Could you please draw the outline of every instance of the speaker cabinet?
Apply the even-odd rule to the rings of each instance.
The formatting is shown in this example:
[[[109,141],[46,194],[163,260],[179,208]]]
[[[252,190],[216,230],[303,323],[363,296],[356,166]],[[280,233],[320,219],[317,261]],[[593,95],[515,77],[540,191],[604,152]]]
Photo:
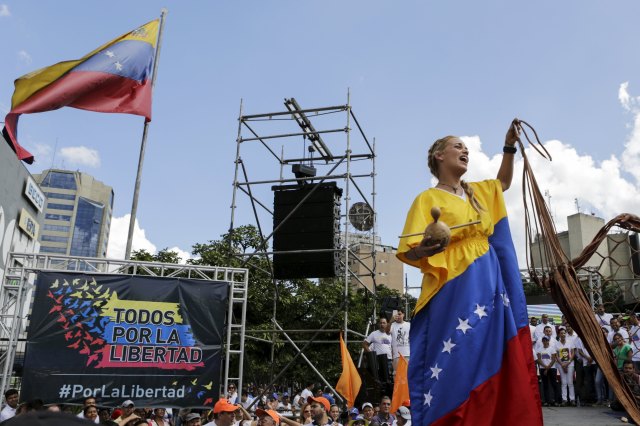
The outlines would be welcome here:
[[[334,250],[339,248],[340,220],[340,198],[343,191],[333,182],[319,184],[308,184],[301,186],[284,185],[272,187],[274,194],[274,224],[273,249],[274,278],[279,279],[310,278],[324,278],[337,276],[340,272],[339,264],[340,253],[336,251],[318,252],[303,252],[307,250]],[[288,251],[304,251],[300,253],[281,253]],[[303,203],[302,200],[315,188],[313,192]]]

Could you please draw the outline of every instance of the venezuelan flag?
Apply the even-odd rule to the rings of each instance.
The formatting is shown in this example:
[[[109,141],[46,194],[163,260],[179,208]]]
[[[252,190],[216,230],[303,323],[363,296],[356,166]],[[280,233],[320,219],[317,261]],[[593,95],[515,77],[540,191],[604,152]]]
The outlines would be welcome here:
[[[442,212],[440,219],[451,226],[478,220],[482,223],[453,230],[450,243],[444,252],[414,262],[403,255],[422,240],[421,236],[400,239],[397,257],[404,262],[420,268],[424,275],[421,294],[411,324],[410,338],[411,352],[408,375],[413,422],[422,425],[542,425],[542,416],[530,336],[525,299],[503,199],[501,184],[497,179],[470,184],[484,210],[477,212],[467,200],[434,187],[418,195],[409,212],[403,234],[421,233],[432,220],[429,213],[432,206],[439,206]]]
[[[147,121],[151,121],[151,97],[152,91],[150,79],[158,36],[159,20],[154,20],[109,42],[79,59],[62,62],[30,73],[21,77],[16,80],[11,109],[5,119],[5,132],[14,150],[20,159],[30,164],[34,157],[18,143],[17,136],[18,117],[22,114],[55,110],[67,106],[91,111],[113,113],[126,113],[144,116]]]

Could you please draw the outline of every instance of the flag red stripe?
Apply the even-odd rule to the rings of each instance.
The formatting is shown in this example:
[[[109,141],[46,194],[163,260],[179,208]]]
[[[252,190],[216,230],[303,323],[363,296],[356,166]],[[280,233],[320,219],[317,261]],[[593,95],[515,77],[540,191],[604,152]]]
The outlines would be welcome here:
[[[501,425],[538,425],[543,424],[540,398],[533,360],[530,331],[528,325],[519,330],[517,335],[509,341],[505,352],[500,371],[488,380],[472,391],[468,400],[451,412],[437,420],[433,425],[445,426],[458,425],[490,426]]]
[[[110,73],[94,72],[70,72],[35,94],[12,110],[9,114],[16,114],[42,112],[58,109],[67,106],[99,112],[127,113],[145,116],[147,120],[151,120],[151,82],[147,80],[141,83],[137,81]]]

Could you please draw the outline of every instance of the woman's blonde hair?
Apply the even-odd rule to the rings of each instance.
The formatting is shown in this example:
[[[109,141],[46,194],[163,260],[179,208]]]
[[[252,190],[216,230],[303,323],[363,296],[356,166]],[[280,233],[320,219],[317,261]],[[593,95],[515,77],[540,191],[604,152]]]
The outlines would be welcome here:
[[[457,136],[448,135],[435,141],[430,148],[428,152],[428,159],[427,163],[430,171],[436,178],[439,178],[439,165],[435,155],[444,151],[449,141],[453,139],[458,139]],[[482,206],[475,197],[473,189],[465,180],[461,180],[460,184],[470,201],[473,208],[479,213],[485,209]]]

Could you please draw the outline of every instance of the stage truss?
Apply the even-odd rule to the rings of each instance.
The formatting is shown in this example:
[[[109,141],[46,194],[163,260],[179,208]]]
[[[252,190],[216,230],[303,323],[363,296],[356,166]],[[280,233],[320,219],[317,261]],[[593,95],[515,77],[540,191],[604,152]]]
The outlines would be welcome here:
[[[2,380],[0,384],[0,396],[10,387],[19,387],[18,378],[12,373],[17,354],[24,354],[27,327],[36,274],[42,271],[53,271],[129,275],[141,275],[163,277],[175,277],[213,281],[224,281],[230,283],[224,354],[223,381],[224,391],[228,388],[229,381],[237,382],[240,389],[242,385],[242,374],[244,358],[245,325],[248,289],[248,269],[179,264],[66,256],[45,254],[34,254],[10,253],[4,278],[0,285],[0,368],[2,372]],[[234,310],[241,312],[239,316],[234,315]],[[232,364],[238,365],[232,372]]]
[[[364,288],[373,294],[372,318],[376,318],[376,246],[379,242],[376,237],[375,182],[375,140],[369,141],[358,121],[350,103],[350,97],[347,93],[347,103],[343,105],[302,109],[294,98],[285,99],[286,110],[266,113],[245,115],[241,103],[238,121],[237,146],[229,233],[233,232],[237,224],[254,224],[263,239],[263,247],[267,247],[278,227],[273,229],[273,211],[269,206],[273,204],[271,185],[334,182],[342,189],[340,220],[340,247],[332,251],[340,253],[341,278],[344,282],[344,299],[348,297],[349,288]],[[316,338],[319,332],[327,332],[328,320],[320,330],[286,330],[278,323],[276,305],[278,297],[272,262],[273,255],[282,252],[259,250],[240,255],[247,266],[256,255],[267,259],[274,287],[272,320],[271,365],[274,365],[274,349],[277,339],[291,345],[298,356],[302,357],[326,386],[334,388],[304,355],[304,351]],[[365,204],[372,213],[372,227],[358,233],[353,224],[350,209],[356,202]],[[343,326],[345,342],[352,336],[360,341],[368,334],[369,326],[362,333],[350,328],[348,308],[337,307],[331,318],[343,313]],[[300,164],[318,168],[317,176],[285,177],[285,173],[292,173],[285,167]],[[289,332],[312,333],[301,349],[296,345]],[[276,376],[272,369],[272,383],[276,382],[290,365],[286,365]],[[355,250],[370,247],[370,252],[356,254]],[[295,250],[286,253],[314,252],[319,250]],[[354,272],[356,263],[364,272]],[[363,258],[372,259],[366,265]],[[304,203],[306,196],[294,209]]]

